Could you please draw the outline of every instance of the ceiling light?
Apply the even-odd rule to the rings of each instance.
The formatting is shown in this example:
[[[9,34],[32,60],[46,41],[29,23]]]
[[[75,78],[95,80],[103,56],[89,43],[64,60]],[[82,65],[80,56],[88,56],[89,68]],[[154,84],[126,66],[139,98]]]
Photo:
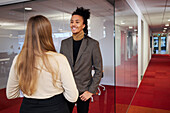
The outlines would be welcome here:
[[[134,31],[137,31],[137,29],[134,29]]]
[[[14,23],[4,22],[0,22],[0,26],[13,26],[17,24]]]
[[[129,29],[132,29],[134,27],[130,26],[129,25]]]
[[[163,28],[166,30],[168,28]]]
[[[121,21],[122,26],[124,23],[125,25],[125,21]]]
[[[167,20],[170,21],[170,19]]]
[[[169,24],[165,24],[165,26],[169,26]]]
[[[26,7],[25,10],[29,10],[29,11],[33,9],[30,7]]]
[[[163,32],[166,32],[166,30],[163,30]]]

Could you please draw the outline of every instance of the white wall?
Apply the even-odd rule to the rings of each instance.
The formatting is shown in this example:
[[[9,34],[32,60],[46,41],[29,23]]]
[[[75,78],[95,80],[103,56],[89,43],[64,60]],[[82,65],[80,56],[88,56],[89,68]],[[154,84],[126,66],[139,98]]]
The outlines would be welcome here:
[[[138,85],[140,84],[141,80],[141,75],[143,75],[146,70],[147,67],[150,59],[151,58],[150,49],[149,42],[150,44],[150,38],[149,33],[150,35],[149,31],[149,27],[143,15],[137,5],[135,1],[133,0],[126,0],[127,2],[136,14],[137,14],[138,18]],[[141,35],[142,37],[141,32],[142,34],[141,27],[141,20],[143,21],[144,29],[143,34],[144,32],[143,37],[142,39]],[[143,46],[143,62],[140,62],[142,61],[141,57],[142,59],[141,54],[141,48],[142,50],[141,46]],[[142,63],[143,63],[143,68],[142,66],[143,71],[143,73],[141,69]],[[143,40],[143,45],[141,45],[141,43]]]
[[[115,63],[116,61],[115,66],[117,66],[121,64],[121,28],[119,26],[115,25],[115,51],[116,49],[115,54],[116,60]]]
[[[103,62],[104,76],[101,81],[101,84],[110,85],[114,85],[114,46],[113,27],[114,25],[112,20],[106,20],[106,18],[102,17],[93,17],[90,19],[90,23],[89,25],[90,29],[89,31],[91,32],[90,36],[95,39],[99,41],[101,51],[103,60]],[[104,32],[105,30],[105,34],[104,36]]]
[[[100,17],[96,17],[92,16],[90,20],[90,24],[89,28],[90,26],[91,35],[94,39],[98,40],[102,40],[100,39],[104,38],[103,35],[103,30],[104,24],[103,26],[104,22],[104,19]]]
[[[169,54],[170,56],[170,32],[167,37],[167,46],[166,50],[167,54]]]
[[[149,27],[146,21],[144,23],[144,31],[143,46],[144,46],[143,49],[144,47],[143,54],[144,54],[143,57],[144,61],[143,59],[144,62],[143,63],[143,74],[142,72],[143,76],[147,68],[148,64],[150,60],[150,51],[151,53],[150,48],[150,38]]]

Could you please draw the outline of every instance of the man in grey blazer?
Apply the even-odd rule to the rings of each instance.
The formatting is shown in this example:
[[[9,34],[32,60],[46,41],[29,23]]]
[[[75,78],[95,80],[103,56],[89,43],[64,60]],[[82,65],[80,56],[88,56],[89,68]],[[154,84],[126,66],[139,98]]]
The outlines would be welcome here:
[[[72,70],[73,74],[79,93],[79,98],[77,102],[77,107],[78,113],[88,113],[90,98],[92,95],[96,93],[98,85],[99,85],[102,75],[103,66],[102,65],[102,59],[98,41],[95,40],[86,35],[87,33],[87,18],[82,15],[81,14],[83,9],[79,8],[76,10],[80,10],[82,11],[74,12],[72,15],[70,26],[72,30],[73,36],[70,37],[62,41],[61,46],[60,53],[61,53],[66,56],[68,60]],[[75,104],[70,105],[69,103],[69,108],[71,113]],[[95,71],[95,72],[93,76],[92,75],[92,67]]]
[[[80,47],[77,58],[74,65],[73,58],[73,37],[71,37],[62,41],[62,45],[61,48],[60,53],[64,54],[67,58],[71,67],[75,80],[78,90],[80,94],[86,91],[88,91],[94,94],[96,93],[98,85],[99,85],[102,75],[102,59],[100,50],[99,45],[99,43],[95,40],[87,36],[85,36]],[[92,77],[92,67],[94,68],[95,72],[95,73]]]
[[[75,80],[78,89],[80,93],[85,92],[83,91],[88,91],[94,94],[96,93],[98,85],[99,85],[100,80],[102,76],[102,61],[101,54],[99,46],[99,43],[95,40],[87,36],[85,36],[80,47],[77,58],[74,65],[73,60],[73,38],[71,37],[67,39],[62,41],[62,45],[61,48],[60,53],[64,54],[67,58],[70,64]],[[94,67],[95,73],[92,78],[91,70],[92,72],[92,67]]]

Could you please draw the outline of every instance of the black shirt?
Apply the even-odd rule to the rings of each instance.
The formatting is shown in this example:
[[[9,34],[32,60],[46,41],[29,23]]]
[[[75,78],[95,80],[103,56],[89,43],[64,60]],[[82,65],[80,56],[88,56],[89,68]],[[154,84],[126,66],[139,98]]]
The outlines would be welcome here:
[[[81,40],[75,41],[73,38],[73,54],[74,64],[75,64],[78,53],[83,39]]]

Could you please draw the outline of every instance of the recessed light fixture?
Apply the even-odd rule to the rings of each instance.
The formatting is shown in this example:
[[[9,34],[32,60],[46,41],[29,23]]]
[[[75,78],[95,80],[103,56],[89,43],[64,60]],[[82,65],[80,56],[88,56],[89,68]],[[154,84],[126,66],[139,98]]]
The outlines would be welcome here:
[[[129,25],[129,29],[132,29],[134,27],[130,26]]]
[[[168,28],[163,28],[166,30]]]
[[[165,24],[165,26],[169,26],[169,24]]]
[[[121,21],[122,26],[124,24],[126,23],[123,21]]]
[[[170,19],[167,20],[170,21]]]
[[[25,7],[25,10],[29,11],[33,9],[30,7]]]
[[[163,30],[163,32],[166,32],[166,30]]]

